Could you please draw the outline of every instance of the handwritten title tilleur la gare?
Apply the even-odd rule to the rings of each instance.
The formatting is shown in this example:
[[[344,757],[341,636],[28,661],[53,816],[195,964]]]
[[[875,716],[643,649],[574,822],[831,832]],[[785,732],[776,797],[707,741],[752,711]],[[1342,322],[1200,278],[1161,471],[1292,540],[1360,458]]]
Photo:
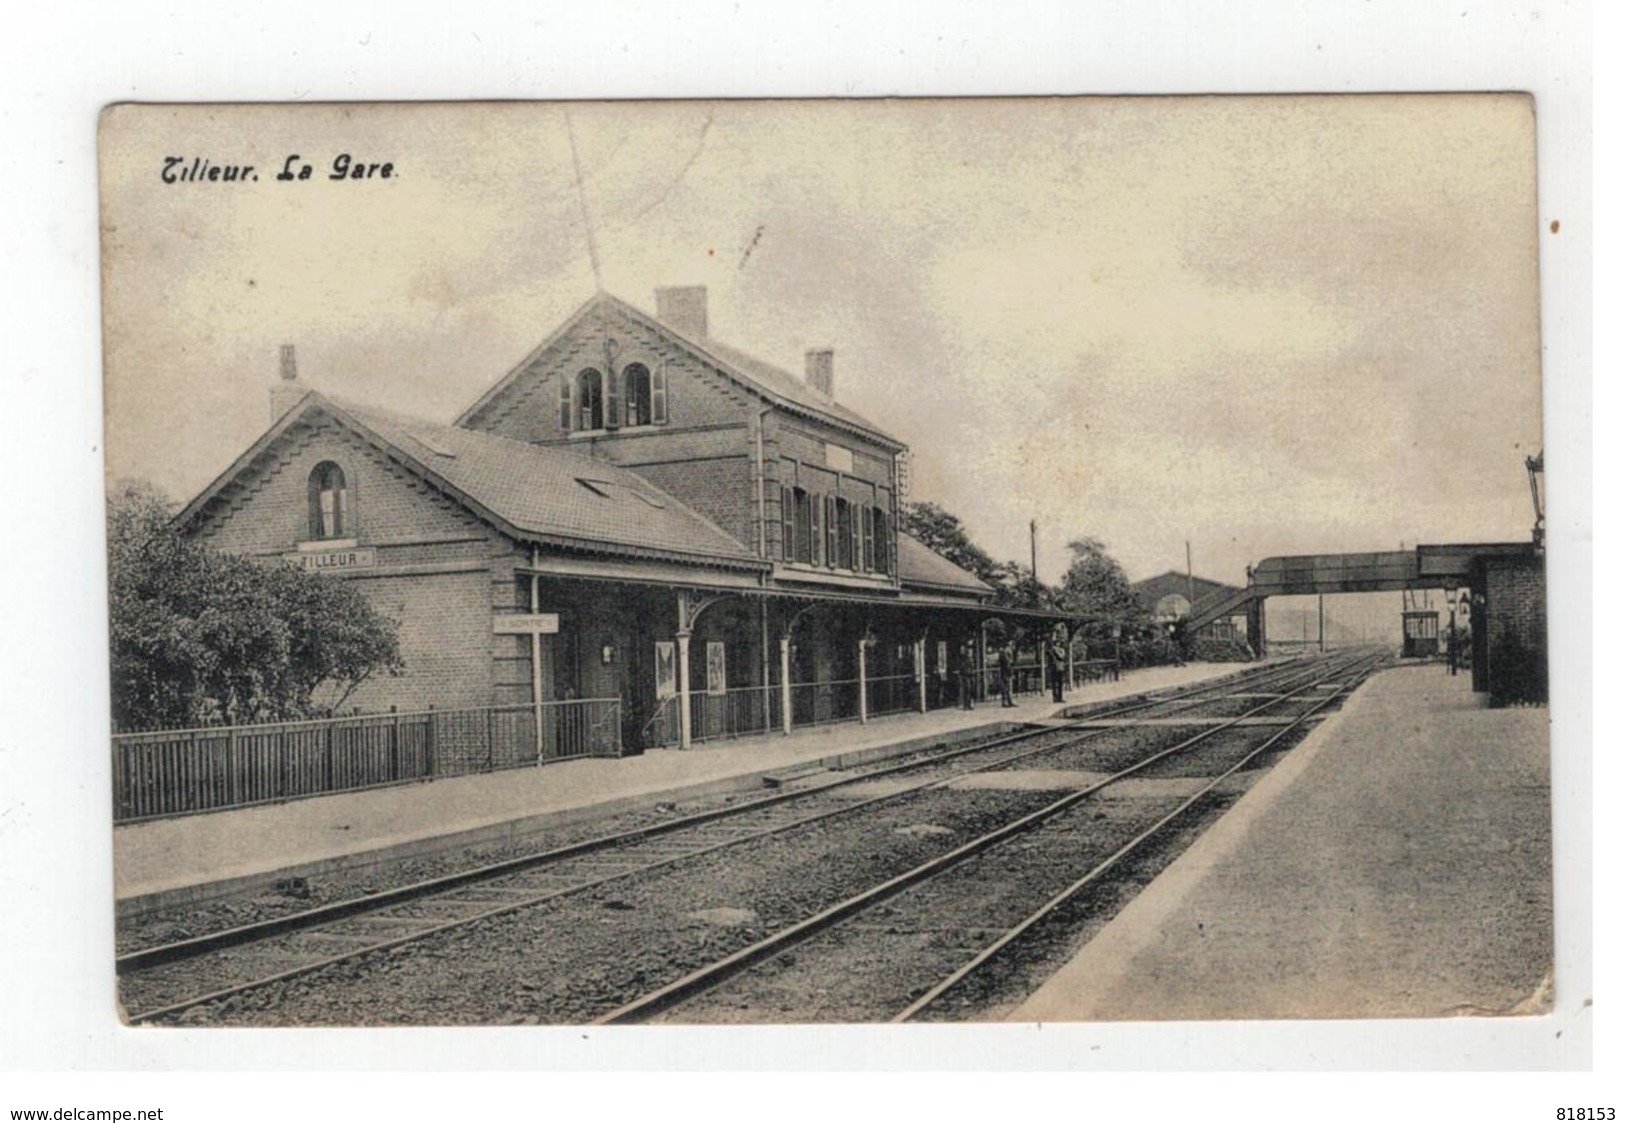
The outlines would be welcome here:
[[[314,163],[297,153],[286,155],[279,170],[269,177],[275,182],[383,180],[399,178],[394,161],[372,162],[358,159],[345,151],[322,164],[318,157]],[[166,184],[197,183],[238,183],[259,181],[261,169],[255,165],[244,163],[222,163],[207,157],[164,156],[159,178]]]

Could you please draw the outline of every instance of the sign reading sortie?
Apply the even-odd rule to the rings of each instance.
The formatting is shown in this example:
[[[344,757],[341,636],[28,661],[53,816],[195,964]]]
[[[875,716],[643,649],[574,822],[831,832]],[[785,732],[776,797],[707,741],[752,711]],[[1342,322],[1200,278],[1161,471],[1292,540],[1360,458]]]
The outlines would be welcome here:
[[[373,547],[284,554],[284,559],[297,565],[306,570],[318,571],[347,570],[370,568],[376,566],[376,552]]]
[[[508,614],[493,616],[493,631],[497,634],[555,634],[559,632],[560,618],[558,613],[544,614]]]

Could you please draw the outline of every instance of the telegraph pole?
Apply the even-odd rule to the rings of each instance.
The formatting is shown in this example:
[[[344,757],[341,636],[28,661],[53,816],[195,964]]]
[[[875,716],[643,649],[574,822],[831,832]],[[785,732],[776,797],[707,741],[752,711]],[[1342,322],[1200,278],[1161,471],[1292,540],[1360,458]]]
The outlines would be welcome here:
[[[1035,583],[1038,581],[1037,562],[1036,527],[1036,520],[1030,520],[1030,540],[1031,562],[1032,573]]]

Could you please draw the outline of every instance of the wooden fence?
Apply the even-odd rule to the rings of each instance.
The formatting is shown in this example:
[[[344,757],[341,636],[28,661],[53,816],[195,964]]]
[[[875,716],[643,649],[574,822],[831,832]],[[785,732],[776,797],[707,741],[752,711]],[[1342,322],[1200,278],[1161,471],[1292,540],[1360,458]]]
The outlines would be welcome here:
[[[111,742],[115,823],[227,808],[577,758],[622,755],[619,698],[554,701],[541,706],[542,737],[537,741],[537,708],[531,705],[364,715],[308,721],[115,734]]]

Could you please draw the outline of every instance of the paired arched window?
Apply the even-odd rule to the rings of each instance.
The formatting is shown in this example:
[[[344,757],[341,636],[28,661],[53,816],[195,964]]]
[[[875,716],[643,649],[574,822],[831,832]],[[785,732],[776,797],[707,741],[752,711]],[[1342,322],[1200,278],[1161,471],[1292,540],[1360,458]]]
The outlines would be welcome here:
[[[576,380],[576,399],[578,414],[576,429],[584,430],[598,430],[604,428],[604,400],[602,375],[596,369],[588,368],[578,374]]]
[[[649,368],[641,363],[633,363],[626,367],[624,374],[624,424],[628,427],[652,424],[652,377]]]
[[[667,420],[667,397],[664,367],[652,368],[641,362],[634,362],[606,378],[595,368],[581,370],[573,379],[560,379],[559,426],[564,431],[592,431],[665,424]]]
[[[323,461],[312,470],[308,483],[309,505],[309,530],[311,538],[317,540],[339,539],[351,536],[354,529],[346,480],[342,467],[331,461]]]

